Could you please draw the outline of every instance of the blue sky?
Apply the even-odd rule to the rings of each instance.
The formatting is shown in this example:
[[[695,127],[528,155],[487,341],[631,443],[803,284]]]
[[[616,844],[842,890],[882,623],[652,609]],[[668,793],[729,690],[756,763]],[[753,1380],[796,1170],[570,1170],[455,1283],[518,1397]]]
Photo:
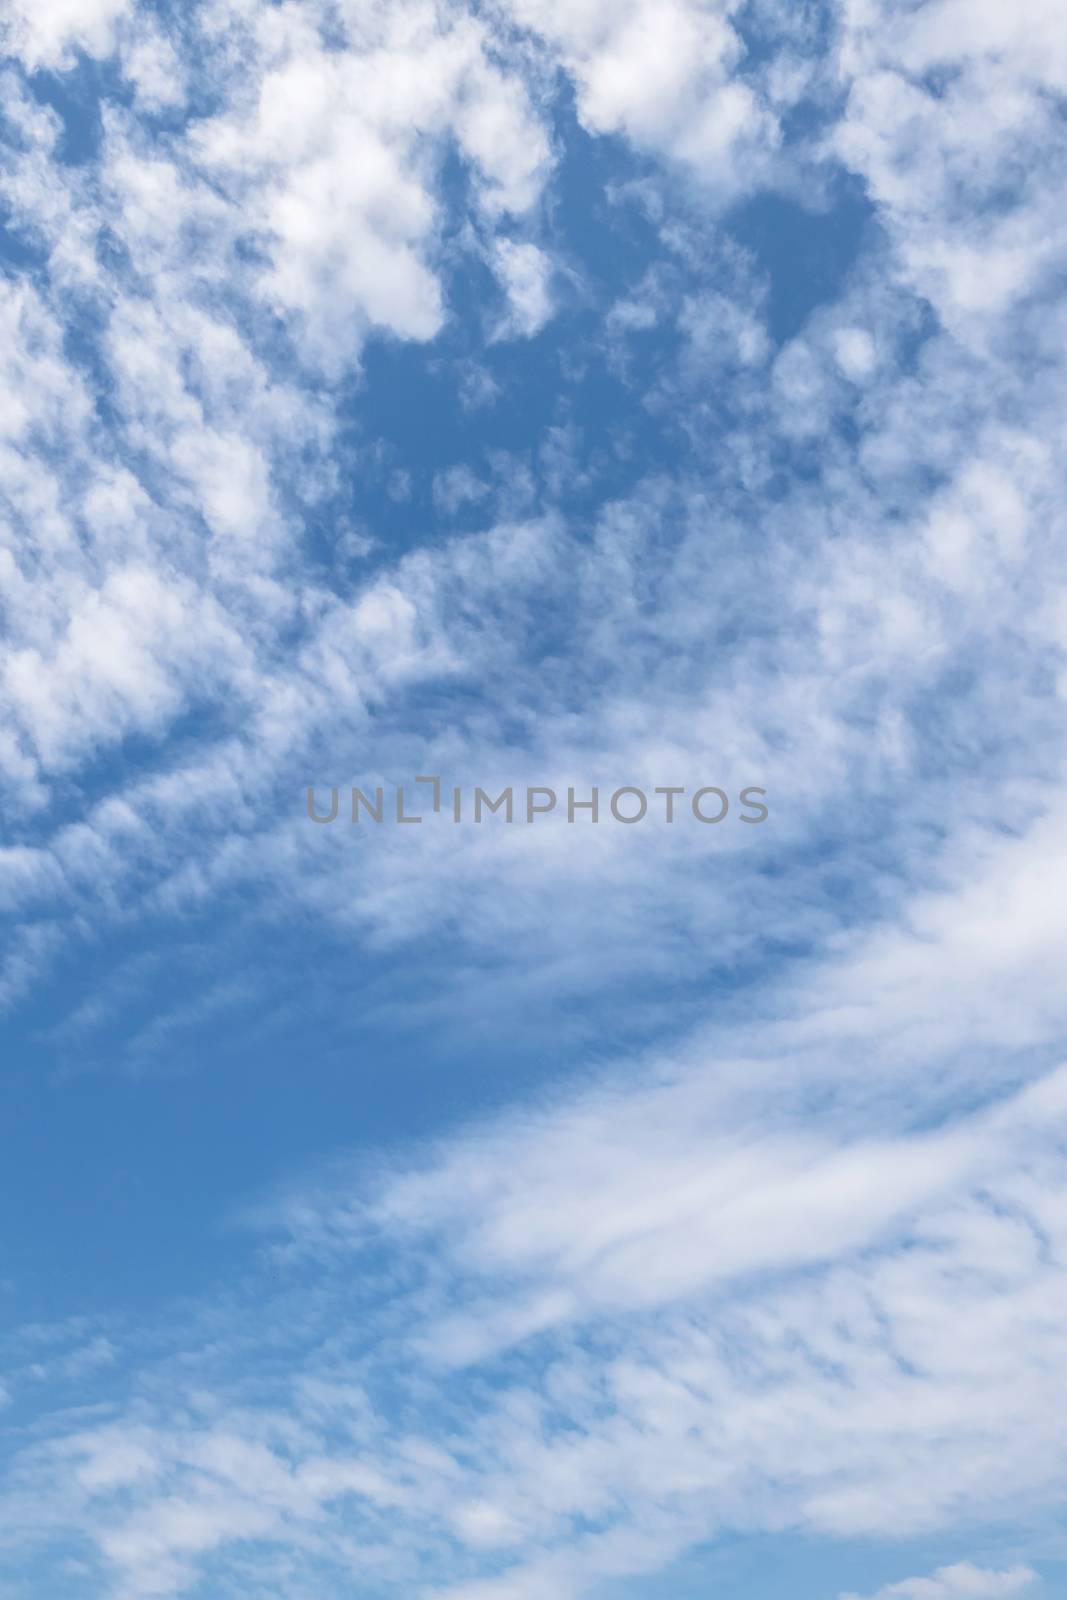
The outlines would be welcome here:
[[[1064,653],[1065,23],[1050,0],[1012,10],[990,0],[395,0],[198,0],[193,5],[11,0],[0,23],[0,526],[0,1026],[3,1038],[0,1287],[0,1600],[335,1600],[1045,1600],[1064,1588],[1062,1387],[1067,1354]],[[633,826],[612,819],[615,790],[684,789],[673,824],[657,799]],[[517,820],[471,818],[474,788],[515,791]],[[430,812],[422,773],[464,793],[463,820]],[[350,790],[384,789],[383,823],[348,821]],[[696,820],[689,800],[704,787],[731,801],[721,825]],[[327,827],[308,820],[307,787],[341,806]],[[389,820],[397,788],[426,815],[411,828]],[[527,823],[527,789],[548,786],[560,803]],[[742,821],[745,788],[766,793],[766,822]],[[565,808],[599,789],[600,822]]]

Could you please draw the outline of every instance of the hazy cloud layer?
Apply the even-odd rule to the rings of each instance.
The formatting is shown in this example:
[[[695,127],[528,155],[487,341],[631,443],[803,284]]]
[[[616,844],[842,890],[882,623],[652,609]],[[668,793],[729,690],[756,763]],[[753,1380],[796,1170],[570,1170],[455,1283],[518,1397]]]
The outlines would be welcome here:
[[[187,1068],[194,1095],[200,1043],[228,1026],[249,1040],[307,1022],[291,1071],[314,1071],[316,1004],[480,1050],[534,1052],[544,1081],[431,1134],[246,1200],[244,1274],[191,1302],[12,1328],[5,1353],[0,1569],[11,1596],[433,1595],[463,1600],[605,1597],[723,1534],[886,1540],[1013,1531],[1033,1562],[948,1560],[932,1576],[867,1587],[875,1600],[1037,1593],[1067,1470],[1060,1418],[1065,1351],[1064,646],[1064,25],[1052,4],[636,4],[206,3],[185,9],[108,3],[10,7],[4,26],[4,276],[0,284],[0,723],[2,1003],[14,1019],[76,951],[92,955],[40,1030],[67,1069]],[[768,824],[468,822],[315,827],[304,812],[306,785],[394,789],[425,773],[472,788],[764,787]]]

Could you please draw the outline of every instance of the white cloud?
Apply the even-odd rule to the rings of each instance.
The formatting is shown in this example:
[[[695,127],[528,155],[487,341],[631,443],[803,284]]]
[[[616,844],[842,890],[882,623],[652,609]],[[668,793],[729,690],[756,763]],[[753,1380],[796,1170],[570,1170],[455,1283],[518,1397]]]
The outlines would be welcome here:
[[[883,1587],[869,1600],[996,1600],[1021,1593],[1037,1582],[1037,1575],[1029,1568],[1019,1567],[1003,1571],[979,1568],[968,1562],[940,1569],[929,1577],[910,1579]],[[861,1600],[858,1595],[846,1595],[840,1600]]]
[[[46,653],[29,646],[6,651],[2,664],[4,693],[15,719],[24,727],[41,761],[54,770],[99,741],[112,742],[130,729],[159,729],[170,720],[202,673],[205,661],[216,655],[239,654],[237,642],[210,604],[199,604],[184,585],[163,583],[149,570],[132,566],[110,572],[100,590],[91,590],[74,600],[68,624]]]
[[[497,335],[530,337],[540,331],[552,314],[551,277],[551,262],[543,251],[532,243],[503,238],[496,241],[493,251],[493,261],[506,293],[510,313]]]
[[[355,358],[368,328],[383,328],[403,338],[430,340],[442,326],[446,311],[434,261],[438,220],[434,189],[440,141],[452,136],[473,165],[487,217],[526,211],[537,198],[549,161],[547,140],[517,73],[506,74],[491,61],[485,29],[461,12],[440,11],[416,1],[386,10],[354,6],[345,26],[351,47],[338,50],[319,40],[317,14],[286,11],[282,23],[263,13],[249,30],[258,72],[219,114],[193,128],[189,147],[206,172],[250,218],[250,234],[268,251],[269,265],[257,279],[257,293],[280,314],[298,318],[302,351],[336,372],[338,362]]]
[[[815,1042],[823,1081],[788,1057],[748,1056],[732,1065],[698,1041],[687,1060],[652,1063],[644,1084],[612,1074],[598,1090],[498,1118],[370,1184],[336,1175],[319,1191],[297,1192],[273,1218],[282,1246],[254,1280],[252,1327],[234,1305],[187,1308],[177,1327],[135,1334],[168,1353],[140,1357],[134,1396],[96,1415],[56,1416],[19,1458],[0,1522],[38,1542],[79,1531],[116,1594],[180,1594],[197,1583],[255,1582],[259,1593],[283,1593],[303,1571],[339,1575],[369,1546],[384,1592],[583,1596],[606,1579],[655,1569],[711,1529],[802,1527],[812,1534],[902,1536],[1053,1505],[1065,1463],[1055,1387],[1065,1351],[1059,1307],[1067,1263],[1061,1138],[1067,1068],[927,1134],[911,1132],[939,1061],[918,1058],[894,1095],[873,1054],[890,1046],[891,1021],[856,1075],[852,1049]],[[1026,1589],[1030,1569],[985,1572],[965,1564],[883,1591],[878,1600],[989,1600]],[[61,1334],[49,1362],[56,1399],[100,1393],[100,1375],[65,1356]],[[269,1364],[249,1364],[266,1320],[273,1332]],[[75,1354],[103,1343],[79,1326],[68,1336]],[[850,1149],[865,1180],[833,1181]],[[764,1050],[793,1031],[777,1023],[760,1030]],[[806,1107],[815,1092],[824,1108],[814,1135]],[[10,1373],[18,1397],[29,1377],[16,1359]],[[458,1298],[470,1311],[464,1336],[453,1309]],[[476,1577],[488,1551],[497,1575]],[[300,1261],[315,1263],[312,1295]],[[416,1406],[397,1405],[398,1382]]]
[[[1067,247],[1062,215],[1063,127],[1049,99],[1065,85],[1062,35],[1045,0],[1028,17],[1025,27],[1001,7],[938,0],[901,16],[898,8],[866,0],[852,0],[845,8],[840,62],[850,86],[847,112],[833,134],[835,146],[846,162],[863,175],[887,225],[906,281],[929,299],[954,334],[973,343],[989,334],[983,319],[1008,312],[1029,293],[1047,293]],[[918,80],[941,73],[943,85]]]
[[[141,15],[137,18],[140,26],[130,31],[124,39],[121,58],[123,74],[133,84],[138,106],[150,111],[158,111],[183,105],[186,97],[185,70],[179,54],[165,34],[156,29]]]
[[[116,25],[130,7],[130,0],[51,0],[47,6],[35,5],[32,0],[11,0],[0,35],[5,51],[20,58],[29,71],[66,68],[72,64],[74,52],[78,49],[98,58],[110,54],[115,47]]]
[[[154,1325],[64,1330],[43,1357],[29,1334],[8,1382],[35,1415],[0,1514],[4,1540],[58,1562],[77,1538],[103,1593],[291,1593],[313,1574],[487,1600],[572,1596],[663,1563],[723,1527],[885,1537],[1054,1507],[1063,1480],[1064,1104],[1064,776],[1060,744],[1066,579],[1053,533],[1063,496],[1061,328],[1046,296],[1063,242],[1057,133],[1046,92],[1061,82],[1061,52],[1004,12],[850,3],[835,60],[848,103],[827,141],[865,181],[883,228],[840,295],[776,352],[751,264],[707,232],[665,185],[657,200],[663,270],[629,287],[607,316],[617,341],[653,324],[679,332],[683,354],[645,395],[649,418],[670,411],[693,448],[670,482],[655,473],[572,517],[565,490],[597,481],[579,425],[564,417],[497,465],[524,511],[484,516],[482,531],[393,555],[343,520],[344,553],[376,558],[365,577],[332,574],[310,538],[361,463],[337,422],[368,337],[430,341],[446,323],[448,251],[470,248],[499,269],[517,334],[546,325],[556,256],[538,203],[552,165],[543,87],[556,60],[572,75],[583,125],[701,177],[699,204],[749,193],[775,157],[775,114],[810,78],[785,48],[776,73],[747,69],[730,7],[519,3],[522,43],[459,8],[208,5],[192,55],[102,11],[18,13],[28,60],[117,45],[137,103],[106,108],[100,153],[84,171],[54,160],[58,119],[13,95],[18,136],[4,187],[14,224],[47,262],[4,298],[0,471],[6,506],[3,767],[23,833],[0,857],[15,936],[0,995],[15,995],[76,930],[203,906],[235,887],[382,951],[448,927],[430,1006],[544,1028],[559,1060],[570,1000],[607,990],[625,1022],[659,979],[658,1022],[676,1036],[698,981],[705,1025],[683,1045],[465,1131],[368,1181],[337,1176],[275,1208],[270,1264],[249,1270],[252,1316],[212,1299]],[[754,843],[721,833],[411,829],[418,839],[309,829],[299,811],[302,782],[442,769],[488,783],[717,780],[722,769],[768,784],[777,829]],[[203,707],[199,735],[67,815],[50,816],[49,788],[134,732],[157,736]],[[143,1028],[130,1048],[159,1050],[248,991],[222,981]],[[959,1567],[888,1590],[909,1600],[1001,1593],[1028,1574]],[[214,93],[210,117],[158,139],[151,121],[196,70]],[[742,1026],[717,996],[768,957],[772,936],[784,954]],[[482,503],[486,480],[460,461],[433,483],[442,510]],[[424,702],[477,685],[477,712],[426,733]],[[469,165],[470,213],[456,217],[440,164],[457,147]],[[457,370],[469,405],[501,393],[476,354]],[[87,310],[96,370],[64,346],[64,326]],[[112,1016],[105,991],[79,1012],[84,1030]],[[543,642],[546,616],[570,647],[563,667]],[[536,514],[533,469],[564,508]]]
[[[708,184],[725,192],[735,191],[777,142],[775,118],[734,71],[744,52],[730,22],[736,3],[713,8],[683,0],[652,4],[647,0],[629,0],[622,5],[603,0],[509,0],[508,8],[521,24],[536,31],[557,51],[575,83],[579,115],[591,132],[623,134],[638,146],[680,160],[696,170]]]
[[[874,343],[869,333],[862,329],[854,328],[843,328],[838,331],[835,341],[835,350],[837,361],[846,376],[854,381],[860,382],[869,377],[874,369],[877,357]]]
[[[435,475],[433,483],[433,495],[435,506],[446,515],[453,516],[465,505],[476,504],[485,499],[488,493],[488,486],[472,472],[470,468],[460,463],[446,471]]]

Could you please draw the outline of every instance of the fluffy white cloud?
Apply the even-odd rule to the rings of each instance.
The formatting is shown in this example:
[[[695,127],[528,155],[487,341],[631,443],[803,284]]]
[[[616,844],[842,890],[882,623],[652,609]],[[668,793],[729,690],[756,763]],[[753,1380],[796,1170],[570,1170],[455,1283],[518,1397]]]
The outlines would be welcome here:
[[[5,52],[20,58],[28,70],[65,68],[71,65],[75,51],[80,50],[99,58],[110,54],[115,47],[116,25],[131,7],[132,0],[55,0],[47,6],[34,5],[31,0],[12,0],[0,25],[0,42]]]
[[[446,312],[434,260],[440,221],[434,188],[442,141],[453,139],[474,170],[486,217],[527,210],[536,199],[549,162],[548,142],[519,75],[493,63],[487,31],[470,15],[411,1],[399,7],[349,6],[340,21],[348,48],[337,49],[321,36],[326,14],[289,7],[271,13],[251,7],[244,49],[252,52],[252,74],[221,112],[193,128],[189,146],[204,170],[248,217],[248,235],[265,250],[269,265],[256,279],[256,291],[272,308],[299,321],[303,351],[330,367],[357,354],[366,329],[377,326],[403,338],[430,339],[440,328]]]
[[[746,253],[694,224],[691,209],[750,192],[775,156],[778,112],[807,84],[790,34],[774,69],[747,63],[735,6],[517,2],[500,16],[413,4],[207,5],[174,41],[100,8],[14,13],[28,64],[116,48],[135,103],[105,107],[99,152],[80,166],[57,160],[59,119],[19,91],[4,197],[36,272],[0,296],[5,721],[0,760],[21,834],[0,856],[3,901],[19,919],[0,994],[12,998],[75,928],[202,906],[238,887],[382,950],[448,928],[436,1006],[562,1021],[569,999],[608,984],[623,1011],[654,977],[669,1028],[696,978],[705,996],[777,947],[814,952],[737,1025],[725,1008],[683,1048],[460,1134],[368,1183],[338,1177],[275,1208],[272,1265],[250,1281],[254,1315],[206,1302],[159,1326],[24,1333],[11,1365],[12,1396],[36,1414],[0,1512],[5,1547],[63,1563],[73,1541],[104,1594],[290,1593],[317,1577],[482,1600],[542,1600],[657,1567],[721,1527],[885,1536],[1052,1505],[1063,1481],[1064,1069],[1063,761],[1062,328],[1049,294],[1062,248],[1060,133],[1048,97],[1063,81],[1054,14],[974,7],[847,4],[833,54],[844,105],[823,146],[863,178],[882,228],[840,293],[778,351]],[[375,558],[368,576],[324,572],[314,524],[363,464],[338,423],[368,337],[430,341],[449,317],[446,273],[457,249],[496,268],[517,334],[548,326],[555,255],[538,203],[553,164],[543,88],[557,62],[572,76],[582,123],[701,179],[683,205],[669,182],[634,189],[659,229],[664,261],[616,300],[607,328],[626,383],[628,346],[654,326],[678,331],[680,360],[648,382],[647,416],[673,412],[693,448],[670,484],[656,472],[578,516],[565,491],[594,482],[576,421],[554,419],[526,454],[437,475],[439,508],[477,504],[481,531],[392,555],[342,521],[344,554]],[[300,814],[303,784],[438,770],[485,784],[717,781],[723,769],[769,787],[776,820],[758,848],[735,832],[521,829],[312,830]],[[128,781],[95,765],[132,732],[157,739],[193,709],[210,712],[195,736]],[[958,1567],[886,1591],[913,1600],[1013,1592],[1029,1574]],[[157,1016],[134,1043],[153,1049],[248,992],[226,982]],[[210,88],[210,111],[160,138],[151,117],[180,107],[192,77]],[[70,1020],[90,1032],[137,974],[126,970]],[[466,354],[459,375],[469,404],[494,398],[496,383]],[[87,773],[95,798],[52,815],[53,789]],[[470,188],[457,197],[445,166],[458,149]],[[63,339],[70,323],[87,330],[88,357]]]
[[[244,1583],[281,1595],[305,1571],[339,1583],[354,1564],[383,1591],[471,1596],[585,1595],[606,1579],[653,1569],[711,1530],[798,1527],[829,1535],[912,1535],[1024,1506],[1031,1520],[1055,1500],[1065,1461],[1055,1398],[1066,1338],[1058,1313],[1067,1266],[1062,1138],[1067,1068],[922,1132],[955,1049],[911,1060],[894,1093],[875,1053],[889,1059],[895,1022],[869,1033],[861,1076],[852,1043],[835,1041],[832,1015],[819,1017],[807,1068],[779,1049],[798,1036],[793,1017],[732,1038],[733,1060],[711,1041],[695,1041],[687,1058],[650,1063],[642,1083],[610,1074],[601,1087],[473,1128],[402,1170],[300,1190],[271,1210],[278,1246],[249,1285],[252,1322],[235,1303],[186,1309],[177,1328],[120,1334],[76,1327],[42,1364],[33,1330],[9,1363],[16,1402],[46,1376],[56,1395],[100,1393],[100,1349],[111,1369],[147,1341],[133,1393],[94,1416],[58,1415],[20,1455],[0,1515],[6,1539],[42,1544],[77,1533],[108,1591],[130,1597]],[[987,1572],[965,1565],[885,1590],[878,1600],[960,1600],[1023,1592],[1030,1570]],[[813,1130],[809,1109],[813,1093],[824,1107]]]
[[[668,4],[637,0],[615,5],[608,0],[508,0],[508,11],[555,49],[575,84],[579,114],[591,132],[623,134],[641,148],[669,156],[694,169],[708,185],[728,193],[742,186],[752,170],[775,146],[778,131],[773,114],[736,71],[745,51],[730,18],[739,9],[735,1],[714,7],[691,0],[669,0]]]
[[[864,178],[888,225],[905,279],[931,301],[948,327],[971,342],[985,340],[990,330],[984,318],[1009,311],[1028,295],[1048,295],[1067,248],[1063,217],[1063,127],[1053,100],[1063,90],[1065,61],[1062,37],[1044,0],[1023,20],[1003,8],[941,0],[906,11],[871,0],[850,0],[845,7],[840,62],[849,95],[846,111],[833,136],[837,150]]]
[[[504,287],[509,307],[509,315],[500,333],[516,334],[529,337],[538,332],[548,320],[552,311],[551,280],[551,264],[548,257],[534,244],[505,238],[497,241],[493,250],[493,263]]]
[[[940,1569],[931,1576],[906,1580],[882,1588],[869,1600],[956,1600],[995,1600],[1021,1593],[1037,1582],[1037,1575],[1029,1568],[1019,1567],[1003,1571],[979,1568],[968,1562]],[[846,1595],[840,1600],[861,1600],[857,1595]]]

